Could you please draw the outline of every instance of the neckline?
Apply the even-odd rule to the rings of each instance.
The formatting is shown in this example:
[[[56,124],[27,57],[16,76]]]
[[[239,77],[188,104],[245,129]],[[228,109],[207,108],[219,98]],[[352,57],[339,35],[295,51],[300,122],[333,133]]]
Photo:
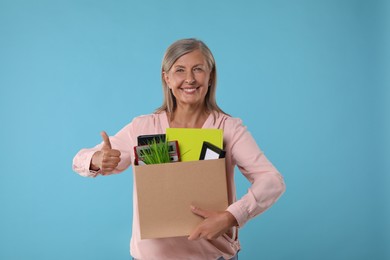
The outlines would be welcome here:
[[[163,111],[160,115],[160,119],[161,125],[164,131],[166,128],[170,128],[168,117],[166,111]],[[213,116],[211,112],[200,129],[208,128],[210,126],[210,122],[211,122]]]

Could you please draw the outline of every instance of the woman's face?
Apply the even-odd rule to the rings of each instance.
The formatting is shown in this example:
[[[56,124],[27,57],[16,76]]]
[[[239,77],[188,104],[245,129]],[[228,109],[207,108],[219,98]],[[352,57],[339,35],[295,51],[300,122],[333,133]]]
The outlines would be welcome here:
[[[164,78],[166,83],[171,90],[176,99],[178,107],[184,105],[188,105],[192,106],[197,105],[203,105],[208,89],[210,81],[210,70],[204,57],[200,50],[196,50],[182,56],[176,61],[168,72],[164,72]]]

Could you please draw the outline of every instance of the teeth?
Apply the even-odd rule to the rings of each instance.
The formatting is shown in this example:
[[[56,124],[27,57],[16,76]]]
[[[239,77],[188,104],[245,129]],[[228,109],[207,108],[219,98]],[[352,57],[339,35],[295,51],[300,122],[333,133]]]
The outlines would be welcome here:
[[[192,93],[196,91],[196,88],[187,88],[183,89],[184,91],[184,92],[188,93]]]

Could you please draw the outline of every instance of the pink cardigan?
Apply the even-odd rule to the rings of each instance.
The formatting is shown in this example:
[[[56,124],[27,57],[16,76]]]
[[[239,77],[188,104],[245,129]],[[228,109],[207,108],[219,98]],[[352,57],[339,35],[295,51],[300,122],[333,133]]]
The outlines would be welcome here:
[[[218,128],[224,130],[224,148],[226,152],[226,165],[229,195],[229,206],[227,210],[234,216],[241,228],[250,219],[260,214],[270,207],[281,195],[285,190],[285,185],[282,177],[275,167],[268,161],[240,119],[217,113],[216,119],[211,114],[204,124],[202,128]],[[240,248],[237,236],[230,237],[225,235],[211,241],[203,239],[190,242],[186,237],[140,240],[138,214],[137,195],[134,191],[133,198],[133,221],[132,236],[130,246],[130,253],[134,258],[151,260],[156,259],[191,259],[195,260],[204,259],[214,260],[222,256],[227,259],[235,255]],[[112,148],[121,150],[121,161],[114,173],[120,173],[127,169],[134,160],[133,148],[137,143],[137,136],[142,135],[164,133],[169,126],[167,116],[164,112],[159,114],[152,114],[137,117],[114,136],[110,137]],[[92,155],[100,149],[101,144],[93,148],[80,150],[74,158],[73,163],[73,170],[83,176],[90,177],[95,177],[98,173],[89,170]],[[250,181],[251,186],[243,197],[237,200],[234,179],[234,168],[236,164],[244,176]]]

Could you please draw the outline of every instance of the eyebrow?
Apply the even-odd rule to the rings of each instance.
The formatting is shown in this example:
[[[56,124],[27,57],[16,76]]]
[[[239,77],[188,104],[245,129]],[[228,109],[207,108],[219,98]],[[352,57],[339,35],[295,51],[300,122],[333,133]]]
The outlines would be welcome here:
[[[181,65],[176,65],[173,67],[178,68],[185,68],[185,66]],[[203,66],[207,66],[204,64],[197,64],[192,67]]]

